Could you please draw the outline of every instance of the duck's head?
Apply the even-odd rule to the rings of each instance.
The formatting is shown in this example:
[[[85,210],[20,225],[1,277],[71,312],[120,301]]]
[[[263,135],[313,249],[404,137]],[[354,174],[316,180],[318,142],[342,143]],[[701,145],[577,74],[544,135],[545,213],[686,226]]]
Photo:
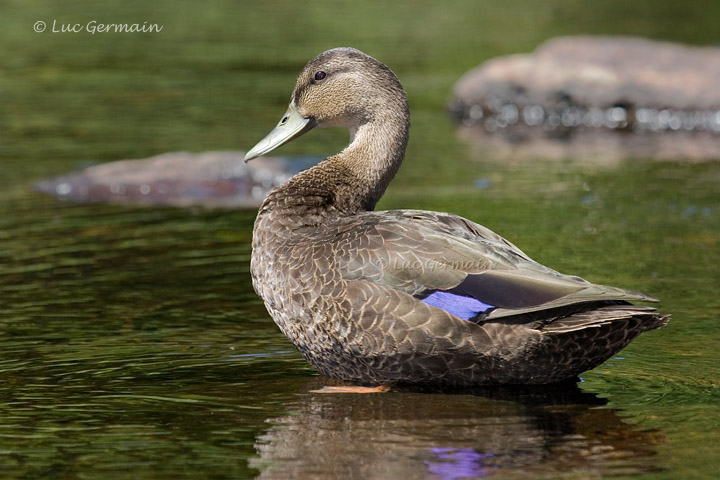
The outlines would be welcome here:
[[[398,79],[386,65],[356,49],[350,48],[336,48],[322,53],[309,62],[298,76],[288,109],[276,127],[245,155],[246,161],[266,154],[278,147],[297,138],[314,127],[338,126],[350,129],[352,138],[359,127],[365,123],[378,121],[397,122],[407,122],[407,105],[406,96]]]

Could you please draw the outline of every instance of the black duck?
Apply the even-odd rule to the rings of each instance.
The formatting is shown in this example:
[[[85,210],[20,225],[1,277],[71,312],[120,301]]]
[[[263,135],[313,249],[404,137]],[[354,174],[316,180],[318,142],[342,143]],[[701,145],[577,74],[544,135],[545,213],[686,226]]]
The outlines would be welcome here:
[[[608,359],[641,333],[664,326],[669,319],[650,307],[631,305],[629,301],[657,301],[644,293],[590,283],[578,277],[563,275],[533,261],[514,245],[483,226],[451,214],[414,210],[372,211],[401,164],[408,140],[409,114],[405,93],[398,79],[386,65],[355,49],[337,48],[322,53],[308,63],[298,77],[287,112],[275,129],[246,154],[246,161],[262,155],[316,127],[340,126],[350,130],[349,146],[271,191],[259,210],[253,233],[251,270],[254,287],[278,326],[308,361],[324,375],[366,385],[414,384],[460,386],[492,384],[544,384],[568,380]]]

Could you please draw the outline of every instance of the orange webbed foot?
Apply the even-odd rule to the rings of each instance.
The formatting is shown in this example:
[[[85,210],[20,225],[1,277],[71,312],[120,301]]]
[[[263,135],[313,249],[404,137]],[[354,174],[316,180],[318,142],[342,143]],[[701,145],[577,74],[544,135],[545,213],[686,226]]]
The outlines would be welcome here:
[[[325,394],[332,393],[352,393],[357,394],[380,393],[384,393],[389,391],[391,387],[382,385],[384,386],[371,387],[353,386],[326,386],[319,389],[314,390],[310,390],[311,393],[321,393]]]

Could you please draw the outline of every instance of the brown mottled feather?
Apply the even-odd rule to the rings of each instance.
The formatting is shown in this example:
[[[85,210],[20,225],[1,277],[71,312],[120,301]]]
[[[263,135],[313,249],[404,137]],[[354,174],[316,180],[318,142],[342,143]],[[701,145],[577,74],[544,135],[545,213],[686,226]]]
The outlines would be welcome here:
[[[411,210],[371,212],[401,163],[408,137],[409,117],[404,93],[395,75],[381,63],[353,49],[334,49],[314,58],[299,75],[292,101],[298,112],[321,126],[342,126],[351,129],[351,142],[346,149],[272,191],[260,209],[253,234],[252,276],[254,285],[277,324],[309,362],[325,375],[366,384],[423,383],[465,385],[501,383],[550,383],[566,380],[607,360],[641,332],[663,326],[668,321],[653,308],[629,305],[629,301],[655,301],[643,293],[592,284],[578,277],[560,274],[535,262],[509,242],[484,227],[451,214]],[[424,292],[474,287],[494,299],[497,308],[469,322],[419,300]],[[315,71],[327,71],[326,81],[313,81]]]

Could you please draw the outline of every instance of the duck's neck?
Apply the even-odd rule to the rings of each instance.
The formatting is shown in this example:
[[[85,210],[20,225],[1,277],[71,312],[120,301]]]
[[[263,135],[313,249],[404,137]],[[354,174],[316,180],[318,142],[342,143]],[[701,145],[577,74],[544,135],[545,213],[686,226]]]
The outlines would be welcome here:
[[[408,140],[408,121],[405,117],[402,123],[388,121],[368,122],[351,131],[351,140],[348,146],[340,153],[317,166],[319,170],[330,168],[339,169],[338,179],[343,182],[335,185],[335,202],[340,210],[349,212],[373,210],[376,204],[397,172],[403,159]]]
[[[302,215],[326,217],[328,215],[350,215],[363,211],[372,210],[397,172],[402,161],[408,140],[409,118],[406,103],[402,109],[397,109],[389,116],[376,116],[376,121],[367,121],[350,130],[350,143],[344,150],[313,167],[297,175],[285,184],[272,191],[260,212],[272,210],[274,214]]]

